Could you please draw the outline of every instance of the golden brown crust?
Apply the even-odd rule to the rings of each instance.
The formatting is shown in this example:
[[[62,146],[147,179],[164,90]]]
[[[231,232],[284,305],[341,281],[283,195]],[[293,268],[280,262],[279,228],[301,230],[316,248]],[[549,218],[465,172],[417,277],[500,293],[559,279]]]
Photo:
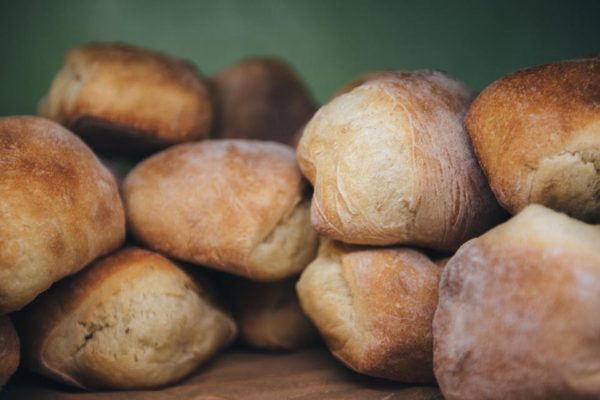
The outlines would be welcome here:
[[[315,112],[316,106],[304,84],[291,67],[283,61],[273,58],[251,58],[240,62],[222,71],[212,79],[218,118],[216,136],[222,138],[235,138],[269,140],[292,145],[292,137],[298,130]]]
[[[213,107],[207,84],[192,65],[185,61],[172,58],[160,53],[120,43],[93,43],[72,50],[67,54],[64,67],[57,75],[48,94],[40,104],[39,113],[73,129],[96,148],[103,150],[124,151],[139,153],[153,151],[171,144],[200,139],[208,136],[212,125]],[[125,149],[121,146],[125,143],[135,144]]]
[[[0,119],[0,162],[2,173],[0,184],[0,279],[0,314],[21,308],[57,280],[78,270],[97,257],[115,249],[123,242],[125,234],[125,221],[123,209],[114,178],[87,147],[74,135],[54,122],[34,117],[10,117]]]
[[[434,365],[437,379],[446,400],[513,399],[517,400],[556,399],[596,399],[600,391],[600,379],[597,356],[600,350],[600,321],[594,317],[600,305],[600,227],[588,225],[538,205],[530,205],[510,220],[462,246],[449,262],[441,277],[439,304],[434,317]]]
[[[0,389],[8,381],[19,365],[20,359],[20,345],[19,338],[8,316],[6,315],[0,317]]]
[[[311,260],[316,250],[317,238],[308,221],[308,206],[303,198],[306,185],[295,163],[293,149],[277,143],[239,140],[213,140],[173,147],[142,162],[128,175],[124,183],[124,194],[130,228],[136,238],[149,246],[173,257],[197,264],[202,264],[260,281],[272,281],[296,274]]]
[[[227,294],[240,329],[240,339],[246,344],[255,347],[273,350],[292,350],[300,348],[316,341],[317,333],[313,325],[301,309],[295,288],[296,278],[270,283],[258,283],[239,278],[231,277],[224,282],[227,288]]]
[[[301,306],[320,331],[334,355],[351,368],[364,374],[407,382],[420,383],[433,382],[431,322],[437,302],[437,286],[441,269],[418,251],[407,248],[373,248],[350,246],[323,240],[317,259],[306,268],[297,285]]]
[[[530,203],[539,203],[591,222],[600,222],[600,106],[600,59],[588,59],[563,61],[521,70],[495,82],[485,89],[472,105],[466,119],[466,123],[474,149],[496,195],[501,204],[509,211],[514,214]]]
[[[435,71],[382,73],[346,94],[337,97],[320,109],[306,127],[297,149],[298,162],[303,173],[315,188],[311,209],[311,223],[322,236],[350,243],[375,245],[410,244],[443,251],[455,250],[465,241],[481,233],[498,222],[502,214],[472,151],[462,120],[474,93],[463,84]]]
[[[214,295],[207,283],[196,276],[194,278],[159,254],[137,248],[126,248],[93,264],[77,275],[63,280],[42,295],[22,312],[18,321],[28,364],[32,369],[68,384],[86,388],[149,388],[162,386],[182,378],[235,338],[236,330],[234,321],[214,304]]]

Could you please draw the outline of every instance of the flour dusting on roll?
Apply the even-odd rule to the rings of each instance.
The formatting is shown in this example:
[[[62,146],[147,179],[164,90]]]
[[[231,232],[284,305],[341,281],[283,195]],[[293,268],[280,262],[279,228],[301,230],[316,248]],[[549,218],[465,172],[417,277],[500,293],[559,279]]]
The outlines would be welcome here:
[[[314,257],[318,239],[309,222],[309,206],[307,187],[296,164],[293,149],[278,143],[243,140],[214,140],[181,145],[166,150],[142,162],[125,179],[123,189],[130,229],[137,239],[156,250],[178,259],[211,267],[259,281],[275,281],[298,274]]]
[[[323,236],[349,243],[374,245],[411,244],[443,251],[454,250],[467,240],[484,232],[500,220],[502,213],[473,154],[463,123],[463,118],[475,93],[459,82],[437,71],[380,73],[349,92],[336,97],[318,111],[305,129],[297,149],[297,157],[303,173],[315,187],[310,214],[313,226]]]
[[[437,380],[446,400],[513,399],[591,399],[600,397],[599,353],[600,349],[600,320],[594,317],[600,307],[600,227],[587,224],[538,205],[530,205],[507,222],[464,244],[446,265],[440,283],[439,302],[433,322],[434,344],[434,367]]]

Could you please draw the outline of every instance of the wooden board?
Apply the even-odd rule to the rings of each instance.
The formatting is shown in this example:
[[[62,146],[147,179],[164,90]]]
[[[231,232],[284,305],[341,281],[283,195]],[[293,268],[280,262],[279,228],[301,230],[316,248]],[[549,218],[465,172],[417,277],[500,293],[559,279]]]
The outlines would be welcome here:
[[[237,399],[258,400],[293,399],[298,400],[327,399],[432,400],[442,399],[438,389],[430,387],[409,387],[393,382],[361,376],[349,370],[336,361],[324,348],[313,348],[294,353],[280,354],[270,354],[244,349],[233,349],[227,352],[177,385],[157,391],[139,391],[87,393],[56,384],[43,378],[27,374],[18,375],[0,394],[0,400],[143,400],[233,400]]]

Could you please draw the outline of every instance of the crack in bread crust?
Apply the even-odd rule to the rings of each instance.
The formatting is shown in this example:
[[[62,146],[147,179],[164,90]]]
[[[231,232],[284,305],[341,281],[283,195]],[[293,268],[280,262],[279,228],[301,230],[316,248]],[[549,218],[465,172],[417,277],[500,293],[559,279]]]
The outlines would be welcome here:
[[[264,239],[258,243],[250,253],[248,259],[248,265],[255,266],[254,271],[266,271],[259,275],[248,270],[248,275],[255,279],[266,280],[272,280],[280,277],[298,273],[313,259],[317,251],[318,239],[317,234],[310,226],[310,204],[309,200],[304,200],[295,206],[290,214],[284,217]]]

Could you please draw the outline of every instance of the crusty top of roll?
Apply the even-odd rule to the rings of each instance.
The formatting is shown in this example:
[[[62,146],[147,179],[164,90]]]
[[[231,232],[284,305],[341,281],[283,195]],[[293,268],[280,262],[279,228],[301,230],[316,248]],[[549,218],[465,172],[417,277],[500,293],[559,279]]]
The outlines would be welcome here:
[[[336,240],[359,244],[383,245],[399,243],[418,245],[439,250],[454,250],[468,239],[481,233],[497,222],[499,208],[472,151],[463,123],[463,117],[475,93],[465,85],[440,72],[426,71],[381,73],[349,92],[335,98],[319,110],[306,127],[297,149],[298,162],[303,173],[315,187],[311,210],[311,222],[320,234]]]
[[[156,249],[179,259],[208,265],[259,280],[273,280],[281,271],[270,270],[268,265],[251,268],[254,256],[259,256],[261,245],[286,220],[295,223],[295,214],[301,203],[306,185],[295,162],[293,148],[276,143],[242,140],[212,140],[198,143],[179,145],[162,152],[142,162],[129,174],[124,183],[124,193],[131,229],[136,237]],[[302,235],[311,236],[309,223],[301,223],[294,231],[302,229]],[[293,254],[283,255],[289,258],[305,253],[307,249],[302,248]],[[276,257],[279,249],[272,249],[265,257]],[[299,238],[296,242],[300,243],[305,239]],[[290,260],[281,260],[282,265]]]
[[[206,282],[190,275],[161,255],[143,249],[130,247],[121,250],[92,264],[79,274],[62,281],[43,294],[20,314],[18,322],[29,366],[33,369],[72,385],[85,388],[149,388],[158,387],[181,378],[235,338],[237,329],[232,318],[216,306],[214,294]]]
[[[207,86],[194,66],[189,62],[169,57],[161,53],[122,43],[92,43],[72,50],[66,55],[64,68],[58,73],[48,94],[40,103],[39,114],[71,127],[81,117],[95,117],[117,125],[123,129],[132,128],[142,131],[144,135],[166,143],[174,143],[206,137],[211,129],[213,109]]]
[[[597,198],[600,188],[598,173],[600,169],[600,59],[589,58],[576,60],[563,61],[521,70],[495,82],[485,89],[472,105],[465,121],[476,153],[500,202],[513,213],[518,211],[530,203],[540,202],[576,217],[595,222],[600,221],[600,204]]]
[[[0,119],[0,168],[2,176],[0,182],[0,313],[19,309],[57,280],[80,269],[95,258],[117,248],[125,238],[125,219],[122,205],[114,178],[93,153],[79,138],[58,124],[42,118],[30,117],[8,117]]]

